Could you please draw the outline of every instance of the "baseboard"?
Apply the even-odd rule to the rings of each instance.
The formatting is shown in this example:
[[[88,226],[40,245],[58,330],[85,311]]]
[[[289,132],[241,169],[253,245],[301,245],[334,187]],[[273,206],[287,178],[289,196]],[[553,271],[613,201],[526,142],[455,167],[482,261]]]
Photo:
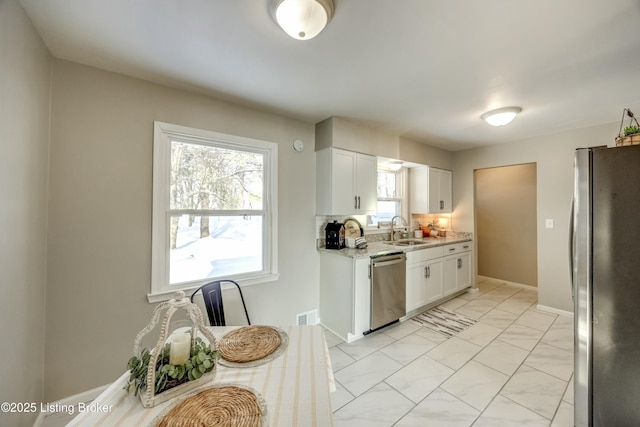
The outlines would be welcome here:
[[[573,317],[575,313],[569,311],[561,310],[551,307],[538,304],[536,307],[536,309],[554,314],[555,314],[567,317]]]
[[[504,280],[485,276],[477,276],[479,280],[489,280],[502,282],[508,285],[525,289],[538,291],[538,287]],[[553,307],[537,304],[536,309],[550,313],[567,317],[573,317],[573,312],[557,309]]]
[[[106,390],[109,384],[99,387],[76,394],[62,399],[57,401],[50,404],[54,407],[63,407],[69,405],[75,405],[81,402],[88,402],[92,401],[105,390]],[[41,426],[44,423],[44,419],[51,413],[40,412],[33,425],[35,427]]]
[[[508,281],[503,279],[499,279],[491,277],[485,276],[477,276],[478,280],[478,283],[481,279],[484,280],[490,280],[494,281],[503,282],[504,284],[512,286],[530,290],[538,290],[538,286],[535,286]]]
[[[330,332],[334,335],[339,338],[345,342],[350,342],[347,337],[335,331],[335,330],[323,323],[321,319],[320,320],[318,324],[323,328]],[[346,334],[349,335],[351,334]]]

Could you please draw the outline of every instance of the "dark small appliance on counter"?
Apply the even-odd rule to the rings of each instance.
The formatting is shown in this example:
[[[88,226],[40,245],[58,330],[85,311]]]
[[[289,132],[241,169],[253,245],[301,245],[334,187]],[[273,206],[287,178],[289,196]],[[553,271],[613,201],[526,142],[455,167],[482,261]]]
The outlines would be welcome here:
[[[332,223],[328,223],[325,230],[326,249],[340,249],[344,248],[345,236],[345,232],[344,225],[335,221]]]

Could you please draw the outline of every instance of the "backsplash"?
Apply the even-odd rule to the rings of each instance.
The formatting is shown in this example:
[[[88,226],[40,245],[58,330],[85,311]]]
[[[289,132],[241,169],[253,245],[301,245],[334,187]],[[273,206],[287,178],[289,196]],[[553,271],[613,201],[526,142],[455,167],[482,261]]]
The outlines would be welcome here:
[[[325,248],[325,228],[328,223],[334,221],[343,222],[348,218],[354,218],[362,225],[364,232],[364,236],[367,242],[376,242],[389,240],[390,234],[389,228],[372,228],[366,229],[366,215],[340,216],[317,215],[315,223],[317,248]],[[440,215],[434,215],[412,214],[409,219],[409,232],[417,229],[421,226],[425,226],[437,219],[442,227],[449,232],[446,234],[451,237],[462,237],[471,238],[472,232],[451,231],[451,225],[450,214]],[[444,226],[445,222],[448,225]]]
[[[411,226],[411,230],[417,229],[421,226],[426,226],[433,223],[437,221],[439,228],[441,228],[448,231],[453,229],[453,226],[451,218],[451,214],[411,214],[409,221]]]

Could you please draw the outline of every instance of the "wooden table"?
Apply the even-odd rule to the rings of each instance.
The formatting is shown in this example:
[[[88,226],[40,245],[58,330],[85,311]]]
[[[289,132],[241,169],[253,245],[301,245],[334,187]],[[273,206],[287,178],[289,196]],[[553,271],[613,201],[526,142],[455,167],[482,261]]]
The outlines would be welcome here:
[[[336,390],[328,351],[323,330],[318,326],[290,326],[281,328],[289,335],[289,343],[284,353],[274,360],[260,366],[233,368],[218,364],[214,378],[208,385],[229,383],[247,386],[258,392],[266,402],[269,427],[302,426],[328,427],[333,425],[330,392]],[[152,408],[144,408],[139,399],[132,393],[128,394],[123,390],[130,373],[126,372],[97,397],[87,411],[80,413],[68,426],[139,426],[150,425],[159,414],[170,405],[174,404],[175,400],[163,403]],[[211,329],[218,340],[226,333],[237,328],[233,327],[213,327]]]

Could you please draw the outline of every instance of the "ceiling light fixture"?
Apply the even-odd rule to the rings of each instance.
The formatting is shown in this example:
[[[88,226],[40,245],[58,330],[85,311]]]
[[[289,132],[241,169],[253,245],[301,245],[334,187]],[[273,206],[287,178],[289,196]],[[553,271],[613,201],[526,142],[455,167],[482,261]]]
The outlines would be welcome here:
[[[516,116],[516,115],[523,110],[519,107],[507,107],[490,111],[485,113],[481,115],[481,119],[493,126],[502,126],[510,123]]]
[[[401,161],[395,161],[393,160],[388,163],[388,168],[393,171],[397,171],[401,169],[403,166],[403,162]]]
[[[271,11],[274,18],[281,28],[291,37],[300,40],[308,40],[318,35],[326,26],[333,16],[335,7],[333,0],[271,0]]]

